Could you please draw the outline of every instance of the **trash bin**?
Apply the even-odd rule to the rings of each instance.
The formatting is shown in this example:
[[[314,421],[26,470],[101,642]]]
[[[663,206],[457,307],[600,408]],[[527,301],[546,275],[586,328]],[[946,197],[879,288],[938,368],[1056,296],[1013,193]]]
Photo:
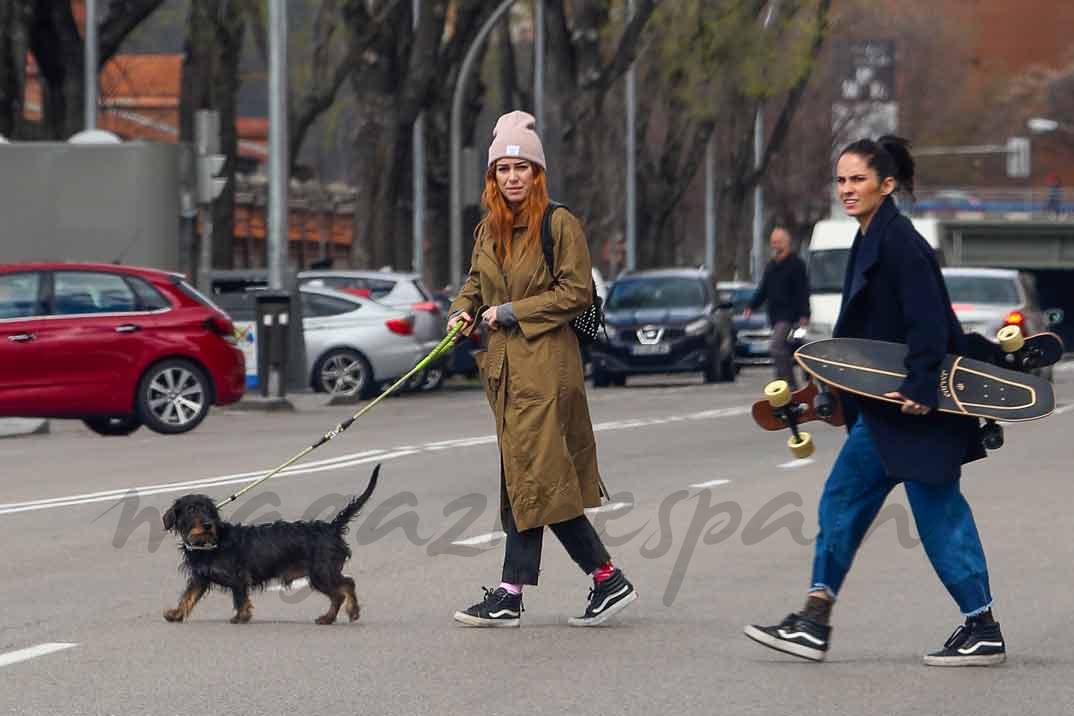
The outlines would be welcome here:
[[[274,390],[272,397],[284,397],[286,393],[292,317],[292,298],[290,292],[282,291],[263,290],[256,292],[256,324],[258,328],[257,353],[260,394],[267,399]]]

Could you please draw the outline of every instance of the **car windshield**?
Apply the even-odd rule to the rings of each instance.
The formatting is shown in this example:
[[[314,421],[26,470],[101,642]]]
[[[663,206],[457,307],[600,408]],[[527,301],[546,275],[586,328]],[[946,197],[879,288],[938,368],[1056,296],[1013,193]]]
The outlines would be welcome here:
[[[841,293],[850,249],[824,249],[810,252],[808,263],[808,269],[810,288],[812,293]]]
[[[945,275],[945,282],[952,302],[966,304],[985,304],[1016,305],[1021,302],[1015,280],[1010,278],[983,276],[953,275]]]
[[[700,307],[706,304],[706,293],[704,283],[697,278],[671,277],[641,277],[622,279],[615,282],[608,296],[607,307],[608,311],[658,308]]]

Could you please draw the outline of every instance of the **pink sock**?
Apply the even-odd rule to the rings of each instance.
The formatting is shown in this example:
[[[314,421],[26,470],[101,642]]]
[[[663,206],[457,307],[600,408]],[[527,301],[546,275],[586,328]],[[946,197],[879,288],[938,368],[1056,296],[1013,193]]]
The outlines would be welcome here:
[[[593,578],[596,583],[601,583],[611,576],[615,569],[613,563],[609,561],[593,572]]]
[[[505,589],[509,594],[519,596],[522,592],[522,585],[518,584],[514,584],[505,582],[501,582],[499,587]]]

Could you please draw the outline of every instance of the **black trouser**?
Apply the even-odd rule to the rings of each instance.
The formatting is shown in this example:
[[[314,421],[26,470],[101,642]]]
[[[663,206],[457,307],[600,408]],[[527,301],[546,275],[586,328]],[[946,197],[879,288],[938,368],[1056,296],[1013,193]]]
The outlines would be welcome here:
[[[797,381],[794,368],[793,350],[788,341],[788,335],[794,324],[787,321],[778,321],[773,324],[770,342],[770,351],[773,361],[776,377],[788,382],[792,390],[797,390]]]
[[[501,517],[504,530],[507,535],[502,576],[502,581],[512,584],[537,585],[540,568],[544,526],[521,531],[517,529],[508,500],[504,496]],[[549,526],[571,557],[587,575],[611,559],[599,536],[585,514]]]

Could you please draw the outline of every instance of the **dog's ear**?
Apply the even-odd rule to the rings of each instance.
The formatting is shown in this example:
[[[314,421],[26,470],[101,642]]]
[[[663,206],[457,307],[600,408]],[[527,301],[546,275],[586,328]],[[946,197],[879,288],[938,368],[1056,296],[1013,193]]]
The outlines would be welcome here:
[[[167,531],[171,531],[173,529],[175,522],[175,507],[173,506],[163,514],[162,519],[163,528]]]

